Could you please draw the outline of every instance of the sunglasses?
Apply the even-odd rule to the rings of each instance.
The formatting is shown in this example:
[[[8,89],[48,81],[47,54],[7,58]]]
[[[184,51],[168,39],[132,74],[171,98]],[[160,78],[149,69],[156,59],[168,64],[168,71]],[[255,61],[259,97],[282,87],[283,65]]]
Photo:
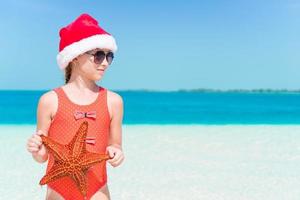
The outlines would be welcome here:
[[[107,52],[107,53],[103,51],[89,52],[89,51],[85,53],[91,55],[94,57],[94,63],[97,64],[101,64],[106,57],[106,59],[109,65],[112,63],[114,56],[115,55],[111,52]]]

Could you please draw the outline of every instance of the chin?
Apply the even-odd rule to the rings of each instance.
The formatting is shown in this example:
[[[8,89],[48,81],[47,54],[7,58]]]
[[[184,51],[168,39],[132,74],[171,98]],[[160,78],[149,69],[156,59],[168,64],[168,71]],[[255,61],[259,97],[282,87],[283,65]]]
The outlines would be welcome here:
[[[94,82],[95,81],[98,81],[102,79],[104,77],[100,75],[100,76],[93,77]]]

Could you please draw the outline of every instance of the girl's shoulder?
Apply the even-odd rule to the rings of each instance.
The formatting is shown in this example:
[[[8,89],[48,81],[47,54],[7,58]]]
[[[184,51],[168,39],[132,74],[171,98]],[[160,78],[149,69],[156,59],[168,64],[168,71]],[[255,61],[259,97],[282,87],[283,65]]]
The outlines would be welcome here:
[[[108,89],[106,89],[107,91],[107,100],[108,102],[113,104],[116,103],[121,103],[123,100],[121,96],[122,95],[120,95],[116,92],[112,91]]]
[[[110,90],[106,89],[107,91],[107,104],[111,120],[114,116],[114,118],[121,118],[117,116],[121,116],[123,112],[123,100],[121,96],[116,92],[114,92]]]
[[[48,116],[52,119],[55,114],[58,106],[58,97],[55,91],[53,89],[42,94],[39,99],[38,108],[38,112],[44,113],[43,114],[43,115]]]
[[[44,93],[40,96],[40,100],[39,101],[43,102],[45,104],[49,105],[53,104],[55,105],[57,103],[58,99],[58,97],[55,91],[53,90],[49,90],[51,91],[48,91]]]

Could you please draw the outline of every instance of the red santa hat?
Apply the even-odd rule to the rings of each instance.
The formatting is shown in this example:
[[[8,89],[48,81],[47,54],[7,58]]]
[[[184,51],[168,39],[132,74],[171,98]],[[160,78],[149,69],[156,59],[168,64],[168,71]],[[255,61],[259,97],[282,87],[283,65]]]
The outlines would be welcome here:
[[[97,20],[87,14],[82,14],[74,21],[65,27],[61,28],[59,33],[60,37],[59,52],[57,56],[57,62],[61,70],[64,70],[72,60],[81,54],[94,49],[99,48],[103,48],[108,49],[114,52],[117,50],[117,46],[114,37],[99,26]]]

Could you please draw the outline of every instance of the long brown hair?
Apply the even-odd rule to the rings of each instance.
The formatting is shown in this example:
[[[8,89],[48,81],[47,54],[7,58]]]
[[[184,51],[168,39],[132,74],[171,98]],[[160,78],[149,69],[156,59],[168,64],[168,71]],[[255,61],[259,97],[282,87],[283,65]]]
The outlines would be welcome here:
[[[72,71],[72,65],[73,65],[71,61],[65,69],[65,84],[68,83],[68,82],[70,79]]]

